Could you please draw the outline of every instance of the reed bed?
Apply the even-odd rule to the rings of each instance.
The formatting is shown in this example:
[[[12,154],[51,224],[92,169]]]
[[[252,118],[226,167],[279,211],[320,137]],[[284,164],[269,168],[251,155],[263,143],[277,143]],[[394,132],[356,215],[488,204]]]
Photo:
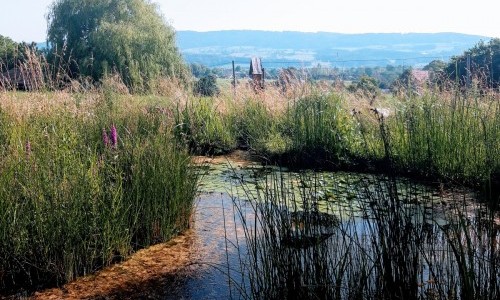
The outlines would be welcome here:
[[[25,93],[9,92],[1,93],[0,124],[0,264],[0,296],[21,290],[30,290],[61,284],[81,275],[89,274],[107,265],[124,259],[135,250],[169,239],[188,227],[199,176],[190,165],[189,153],[175,139],[172,132],[173,122],[160,98],[155,105],[151,99],[142,102],[125,95],[119,95],[112,91],[104,91],[80,94],[54,93]]]
[[[250,149],[265,160],[296,167],[340,168],[380,172],[396,172],[403,175],[432,178],[476,187],[487,186],[494,189],[495,184],[500,183],[500,95],[496,92],[483,93],[478,91],[464,92],[457,90],[440,91],[429,88],[421,96],[385,95],[370,105],[368,99],[362,99],[343,90],[321,88],[310,84],[299,93],[289,95],[281,93],[277,88],[271,87],[258,93],[239,87],[232,93],[227,92],[218,97],[210,98],[193,98],[188,101],[193,104],[178,113],[177,122],[183,139],[188,141],[193,153],[199,154],[228,152],[236,148]],[[499,199],[496,192],[492,197],[495,202]]]
[[[471,95],[462,95],[450,97],[442,94],[429,94],[407,103],[399,108],[393,119],[387,121],[384,125],[387,129],[387,149],[396,168],[412,171],[423,174],[431,174],[440,176],[449,180],[473,183],[477,180],[488,180],[493,174],[498,173],[500,166],[500,99],[498,95],[482,97]]]
[[[326,184],[318,173],[302,174],[299,181],[279,172],[267,177],[263,188],[255,189],[251,183],[247,187],[246,200],[234,199],[235,210],[239,212],[240,223],[245,234],[240,241],[230,243],[241,251],[239,265],[233,267],[240,270],[247,280],[240,283],[241,298],[250,299],[497,299],[500,295],[500,229],[498,221],[499,214],[486,206],[472,205],[466,192],[456,192],[449,196],[439,195],[433,188],[423,188],[410,181],[386,176],[373,176],[362,182],[364,188],[358,189],[351,180]],[[332,188],[339,192],[327,198],[319,195]],[[356,196],[343,196],[346,189]],[[344,201],[352,206],[340,205]],[[246,210],[250,206],[251,213]]]

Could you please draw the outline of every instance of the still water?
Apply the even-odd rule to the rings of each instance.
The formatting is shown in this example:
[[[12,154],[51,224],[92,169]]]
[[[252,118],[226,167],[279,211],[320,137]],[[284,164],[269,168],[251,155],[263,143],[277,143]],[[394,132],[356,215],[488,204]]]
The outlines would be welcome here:
[[[483,211],[475,193],[462,189],[451,189],[438,184],[423,184],[400,178],[390,184],[383,184],[388,178],[369,174],[337,172],[293,172],[277,167],[266,167],[254,161],[244,152],[236,152],[231,155],[217,158],[196,157],[195,164],[202,175],[191,228],[181,239],[157,251],[154,247],[139,252],[140,261],[157,262],[152,264],[140,263],[138,268],[126,273],[127,267],[116,266],[76,285],[81,290],[73,291],[75,283],[50,294],[39,293],[37,299],[77,299],[79,294],[91,298],[121,299],[126,298],[165,299],[222,299],[235,298],[290,297],[289,291],[297,289],[298,295],[307,296],[322,294],[329,296],[330,290],[309,291],[317,282],[306,282],[319,273],[323,277],[335,277],[344,291],[336,296],[350,298],[351,281],[371,263],[370,269],[377,269],[376,259],[381,242],[395,243],[379,232],[390,236],[393,232],[377,219],[402,222],[427,240],[411,239],[409,243],[419,241],[416,247],[401,250],[413,255],[419,263],[418,273],[419,295],[426,295],[431,292],[444,293],[457,288],[459,284],[444,283],[440,291],[429,285],[439,276],[433,273],[432,265],[446,261],[446,268],[454,269],[453,255],[443,254],[449,253],[447,228],[455,225],[449,221],[452,214],[460,214],[461,219],[474,223]],[[375,295],[379,288],[373,283],[379,281],[378,275],[365,275],[365,296]],[[498,251],[500,233],[490,231],[488,237],[498,244],[483,251],[483,258],[490,259]],[[121,285],[99,291],[99,280],[107,282],[113,278],[124,280]],[[353,268],[338,274],[339,265],[347,255]],[[394,213],[394,203],[378,204],[378,198],[397,199],[398,215]],[[473,230],[473,234],[466,236],[466,240],[483,240],[482,231]],[[149,274],[138,282],[133,276],[129,281],[122,279],[133,274]],[[408,237],[405,233],[397,232],[395,246]],[[287,283],[280,279],[288,276],[297,277]],[[481,269],[483,265],[479,259],[472,268]],[[488,269],[486,277],[491,278],[497,276]],[[317,225],[318,220],[327,220],[331,223]],[[165,256],[172,256],[170,260],[160,261]],[[318,265],[317,258],[321,255],[323,262]],[[294,261],[299,267],[289,267]],[[445,233],[432,235],[439,230]],[[260,280],[270,275],[266,282]],[[326,287],[332,282],[323,282]]]
[[[350,263],[355,264],[362,260],[369,260],[380,255],[377,243],[393,243],[395,247],[409,237],[403,231],[390,238],[378,236],[382,230],[387,235],[395,234],[388,227],[395,218],[413,227],[412,231],[420,236],[405,242],[412,245],[393,255],[414,255],[418,261],[419,266],[410,279],[419,283],[418,293],[422,296],[449,292],[458,286],[443,279],[443,286],[439,292],[433,284],[435,277],[451,277],[447,274],[434,274],[433,264],[454,273],[453,254],[448,245],[449,235],[437,232],[455,225],[451,220],[458,214],[470,223],[479,219],[478,213],[483,212],[475,194],[469,190],[448,188],[438,184],[424,184],[401,178],[393,181],[383,176],[356,173],[307,171],[293,172],[281,168],[263,166],[237,153],[232,156],[210,160],[201,158],[200,168],[205,171],[200,186],[201,192],[197,203],[194,226],[198,238],[199,256],[192,273],[176,291],[164,299],[179,299],[274,298],[291,297],[290,290],[299,293],[291,295],[333,297],[329,290],[312,291],[305,287],[318,285],[317,281],[306,282],[319,271],[325,276],[339,277],[337,270],[343,257],[352,255]],[[345,269],[340,275],[343,279],[342,288],[346,290],[338,295],[342,298],[350,298],[349,289],[355,289],[348,280],[360,270]],[[374,274],[371,279],[367,279],[365,296],[376,295],[378,287],[373,283],[379,280]],[[397,217],[390,203],[378,204],[379,198],[398,199]],[[484,239],[481,232],[474,230],[465,238],[476,242]],[[275,278],[291,276],[301,277],[291,284]],[[331,220],[330,215],[335,219],[329,225],[314,225],[319,220]],[[316,256],[326,255],[318,268]],[[294,268],[282,266],[294,263],[300,267]],[[482,261],[478,260],[476,267],[483,268]],[[404,271],[407,266],[393,266]],[[485,251],[483,258],[493,257]],[[496,233],[493,239],[498,241],[499,237]],[[382,218],[387,224],[378,222]],[[321,282],[326,286],[332,282]],[[363,266],[357,266],[363,273]]]

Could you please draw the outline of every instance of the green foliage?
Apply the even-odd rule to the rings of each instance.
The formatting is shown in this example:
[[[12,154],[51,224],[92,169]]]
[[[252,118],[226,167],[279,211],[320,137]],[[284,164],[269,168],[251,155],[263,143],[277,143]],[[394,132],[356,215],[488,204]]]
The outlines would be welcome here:
[[[415,172],[427,175],[431,174],[457,181],[464,181],[475,184],[489,180],[490,176],[500,168],[500,141],[499,137],[500,129],[499,117],[500,107],[498,103],[491,99],[483,99],[483,103],[466,98],[459,99],[451,106],[438,98],[437,94],[414,99],[412,103],[404,104],[398,109],[394,119],[387,120],[387,131],[390,138],[390,153],[396,168]]]
[[[194,85],[193,89],[195,94],[200,96],[204,96],[211,97],[218,95],[220,93],[220,89],[217,85],[217,79],[215,75],[208,75],[201,77]]]
[[[273,116],[262,103],[255,99],[247,99],[244,106],[241,110],[233,112],[237,125],[240,144],[246,147],[248,147],[262,154],[271,154],[280,153],[288,149],[288,145],[285,144],[280,140],[282,136],[280,128],[282,127],[283,119],[280,120],[280,116]],[[279,149],[274,148],[278,145]]]
[[[447,63],[441,60],[433,60],[427,65],[422,69],[429,72],[429,77],[430,83],[436,86],[443,86],[443,84],[447,81],[446,79],[446,75],[445,68],[447,67]]]
[[[391,85],[391,89],[393,93],[403,95],[410,97],[418,95],[422,87],[419,86],[419,84],[413,75],[413,68],[410,67],[403,72]]]
[[[337,161],[344,157],[348,148],[349,142],[353,140],[351,134],[353,127],[352,117],[351,119],[342,106],[343,100],[341,97],[332,94],[322,95],[313,95],[299,99],[287,112],[285,129],[283,134],[291,139],[293,152],[302,159],[306,158],[314,160],[320,157],[324,159]]]
[[[359,81],[348,87],[349,91],[354,92],[358,92],[365,96],[366,97],[373,99],[378,95],[380,94],[380,90],[378,87],[378,83],[376,79],[372,77],[363,75],[359,80]]]
[[[447,65],[444,61],[440,60],[433,60],[423,68],[423,70],[435,72],[442,72],[445,68]]]
[[[197,78],[201,78],[210,75],[212,72],[212,70],[206,66],[202,64],[197,63],[194,63],[190,64],[190,67],[192,75]]]
[[[9,38],[4,36],[0,35],[0,73],[13,68],[15,64],[15,60],[18,55],[19,45],[15,42]]]
[[[448,65],[446,66],[445,71],[451,81],[458,81],[461,85],[465,85],[467,80],[467,57],[470,56],[471,60],[471,75],[480,81],[483,86],[493,88],[498,88],[500,85],[500,38],[495,38],[486,43],[483,41],[480,42],[472,48],[464,52],[464,54],[459,56],[453,57]]]
[[[83,1],[73,0],[58,0],[53,4],[48,17],[48,39],[54,49],[52,60],[61,59],[69,64],[69,72],[73,77],[82,76],[90,76],[97,81],[107,74],[115,72],[119,73],[126,85],[134,91],[146,91],[151,88],[154,81],[162,76],[186,79],[186,68],[175,44],[175,36],[173,28],[166,23],[155,5],[146,0],[108,0],[104,1],[96,0]]]
[[[236,136],[232,122],[233,121],[229,116],[218,111],[214,99],[204,97],[200,98],[195,98],[194,101],[183,108],[178,108],[175,117],[175,121],[176,125],[174,129],[175,135],[179,141],[187,145],[193,153],[204,155],[211,154],[219,154],[226,153],[236,147]]]
[[[1,116],[0,136],[10,142],[1,149],[0,167],[2,171],[0,182],[0,287],[16,288],[19,283],[25,289],[65,282],[127,257],[134,250],[169,239],[187,227],[196,190],[197,175],[189,165],[189,154],[176,144],[170,132],[163,129],[163,114],[146,114],[141,110],[128,107],[125,114],[117,114],[119,104],[107,105],[100,94],[98,107],[90,111],[82,111],[76,114],[70,109],[60,109],[20,119]],[[116,139],[112,137],[113,127],[117,129]],[[106,135],[109,142],[103,141]]]
[[[29,44],[24,42],[21,43],[17,43],[9,38],[4,36],[0,35],[0,73],[11,69],[26,61],[28,51],[36,51],[36,44],[34,43]]]

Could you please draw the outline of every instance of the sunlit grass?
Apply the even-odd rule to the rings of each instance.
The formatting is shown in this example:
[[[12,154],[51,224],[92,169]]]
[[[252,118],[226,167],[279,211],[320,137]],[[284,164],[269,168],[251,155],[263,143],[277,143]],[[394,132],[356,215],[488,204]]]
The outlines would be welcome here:
[[[176,142],[172,133],[173,121],[168,112],[169,106],[163,105],[160,100],[155,104],[148,100],[144,105],[129,96],[121,96],[111,93],[68,94],[64,93],[25,94],[21,93],[1,93],[2,103],[0,114],[0,168],[2,175],[0,181],[0,286],[8,290],[18,288],[29,289],[68,281],[123,259],[137,249],[169,239],[188,227],[197,184],[197,175],[190,166],[189,153]]]

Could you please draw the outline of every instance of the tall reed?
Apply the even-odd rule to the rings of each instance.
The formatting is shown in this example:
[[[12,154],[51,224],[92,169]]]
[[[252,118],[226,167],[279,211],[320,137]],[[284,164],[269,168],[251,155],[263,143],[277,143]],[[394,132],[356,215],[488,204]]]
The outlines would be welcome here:
[[[197,186],[197,174],[190,166],[189,153],[176,142],[172,134],[172,121],[163,113],[130,106],[130,99],[120,102],[118,96],[111,93],[75,95],[62,94],[29,94],[26,100],[21,99],[26,95],[11,93],[2,96],[17,98],[13,105],[0,113],[0,169],[2,173],[0,184],[0,295],[19,289],[31,289],[63,283],[123,259],[135,250],[170,238],[189,226],[189,220]],[[49,106],[37,106],[37,97],[47,98]],[[21,115],[14,110],[21,108],[23,102],[30,108]]]
[[[240,270],[250,280],[240,296],[252,299],[426,299],[497,299],[500,294],[499,276],[500,272],[498,213],[481,206],[470,207],[467,194],[458,192],[450,199],[437,195],[436,191],[415,184],[410,181],[381,176],[368,176],[360,182],[348,176],[347,185],[341,182],[325,183],[319,172],[308,175],[301,175],[299,180],[283,174],[268,176],[263,189],[249,188],[245,197],[251,202],[251,213],[244,212],[248,203],[235,198],[234,202],[240,214],[242,228],[245,233],[244,242],[232,243],[240,247]],[[329,190],[336,191],[332,196],[324,197]],[[442,207],[445,202],[451,207]],[[352,203],[347,206],[341,203]]]

